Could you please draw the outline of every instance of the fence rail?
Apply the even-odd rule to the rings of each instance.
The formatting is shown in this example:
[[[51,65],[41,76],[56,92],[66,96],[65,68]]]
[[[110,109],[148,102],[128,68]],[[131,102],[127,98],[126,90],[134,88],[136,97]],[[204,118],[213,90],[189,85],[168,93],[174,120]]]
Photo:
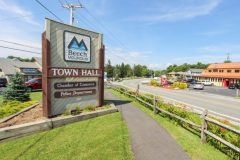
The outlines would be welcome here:
[[[127,88],[122,86],[118,86],[112,85],[111,87],[119,92],[134,98],[138,101],[152,108],[154,112],[154,113],[161,112],[177,119],[187,124],[192,127],[194,127],[201,132],[201,141],[202,143],[206,143],[206,139],[208,135],[209,136],[213,138],[239,153],[240,153],[240,148],[232,144],[212,133],[207,130],[208,126],[208,122],[211,123],[212,123],[218,126],[226,129],[240,136],[240,130],[238,130],[232,127],[222,123],[218,121],[208,117],[208,112],[207,110],[203,110],[202,113],[202,125],[195,124],[194,122],[187,120],[173,113],[171,113],[158,107],[157,105],[157,101],[158,101],[155,95],[154,96],[153,98],[142,94],[139,94],[139,87],[137,90],[134,94],[129,93]],[[153,100],[153,104],[151,104],[147,102],[140,98],[141,96],[150,100]],[[123,90],[119,89],[118,88],[118,87],[123,88]]]

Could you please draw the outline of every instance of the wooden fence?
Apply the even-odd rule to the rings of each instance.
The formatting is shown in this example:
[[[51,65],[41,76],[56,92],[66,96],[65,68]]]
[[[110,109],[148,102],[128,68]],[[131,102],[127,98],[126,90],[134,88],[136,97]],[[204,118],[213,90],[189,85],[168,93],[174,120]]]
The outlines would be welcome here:
[[[112,85],[111,87],[121,93],[129,96],[146,105],[147,106],[152,108],[155,114],[156,114],[159,112],[161,112],[171,117],[173,117],[187,124],[192,127],[196,128],[201,134],[201,141],[202,143],[206,143],[206,139],[208,135],[209,136],[213,138],[227,146],[233,150],[240,153],[240,148],[232,144],[218,136],[208,131],[208,124],[209,122],[214,124],[218,126],[228,130],[240,136],[240,130],[238,130],[232,127],[222,123],[218,121],[208,117],[208,111],[206,110],[203,111],[201,115],[202,119],[202,125],[195,124],[195,123],[185,119],[173,113],[171,113],[158,107],[156,103],[160,100],[156,97],[158,96],[153,95],[153,98],[145,95],[140,95],[143,97],[152,100],[152,104],[145,101],[138,96],[139,94],[139,89],[137,88],[136,92],[135,92],[132,94],[125,88],[121,86],[118,86]],[[123,88],[121,89],[119,89],[119,87]]]

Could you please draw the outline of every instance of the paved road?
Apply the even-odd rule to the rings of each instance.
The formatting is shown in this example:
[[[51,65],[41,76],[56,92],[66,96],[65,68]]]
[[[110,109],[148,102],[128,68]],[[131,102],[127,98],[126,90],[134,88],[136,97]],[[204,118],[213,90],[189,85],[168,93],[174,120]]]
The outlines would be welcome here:
[[[222,114],[240,119],[240,99],[233,98],[233,97],[222,96],[214,94],[210,94],[205,92],[201,92],[177,90],[171,90],[158,88],[144,85],[141,85],[140,82],[144,80],[143,79],[139,79],[135,80],[127,80],[121,83],[129,87],[136,88],[138,83],[139,85],[140,83],[140,91],[144,91],[152,93],[161,96],[173,99],[192,105],[214,111]]]
[[[203,92],[215,94],[220,95],[234,97],[236,97],[236,90],[234,89],[230,89],[221,87],[211,86],[206,86],[205,85],[204,90],[195,90],[194,91],[193,86],[190,86],[189,90],[196,92],[202,93]]]
[[[136,160],[190,160],[189,156],[184,151],[169,134],[168,132],[149,116],[139,109],[130,104],[128,101],[123,101],[114,96],[110,93],[106,92],[105,95],[106,98],[113,101],[122,114],[124,119],[127,124],[130,136],[132,147]]]

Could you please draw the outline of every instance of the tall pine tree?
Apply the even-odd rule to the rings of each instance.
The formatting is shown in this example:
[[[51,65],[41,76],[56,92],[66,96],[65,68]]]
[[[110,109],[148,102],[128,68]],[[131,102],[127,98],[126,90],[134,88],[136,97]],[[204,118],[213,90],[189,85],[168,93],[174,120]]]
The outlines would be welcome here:
[[[23,102],[26,101],[30,100],[30,96],[26,86],[22,83],[25,83],[23,82],[23,78],[21,74],[18,73],[12,77],[11,78],[11,82],[7,87],[5,91],[3,93],[3,97],[4,101],[9,101],[14,100]]]

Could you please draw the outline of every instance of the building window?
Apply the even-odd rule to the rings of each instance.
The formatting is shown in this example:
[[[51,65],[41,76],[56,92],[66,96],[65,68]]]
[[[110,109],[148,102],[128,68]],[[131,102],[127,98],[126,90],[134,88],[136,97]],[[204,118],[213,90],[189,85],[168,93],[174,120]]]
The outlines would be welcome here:
[[[235,70],[235,73],[239,73],[240,71],[240,70]]]
[[[2,69],[0,67],[0,72],[2,72]]]
[[[207,70],[210,72],[212,72],[212,70]]]
[[[213,72],[218,72],[218,69],[213,69]]]
[[[225,71],[223,70],[219,70],[219,72],[223,73]]]
[[[227,70],[227,73],[231,73],[231,70]]]

